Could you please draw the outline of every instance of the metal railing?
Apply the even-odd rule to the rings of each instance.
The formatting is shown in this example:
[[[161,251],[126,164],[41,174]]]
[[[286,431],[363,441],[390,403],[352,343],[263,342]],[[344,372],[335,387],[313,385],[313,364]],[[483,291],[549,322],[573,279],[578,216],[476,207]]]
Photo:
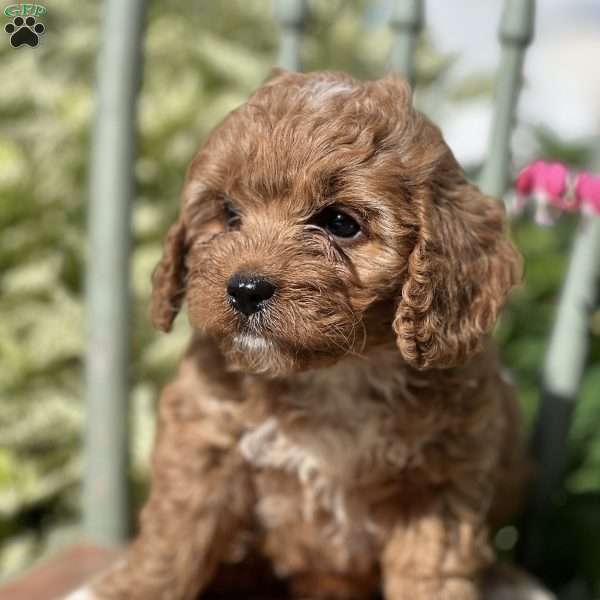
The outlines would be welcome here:
[[[134,173],[136,129],[136,106],[141,74],[143,29],[146,0],[130,0],[126,11],[119,0],[108,0],[106,9],[98,69],[96,120],[92,144],[88,230],[89,240],[86,277],[87,345],[85,365],[87,426],[85,440],[85,466],[83,500],[85,533],[93,540],[106,543],[117,543],[125,540],[129,532],[128,458],[129,454],[128,433],[130,347],[130,270],[131,216],[134,193]]]

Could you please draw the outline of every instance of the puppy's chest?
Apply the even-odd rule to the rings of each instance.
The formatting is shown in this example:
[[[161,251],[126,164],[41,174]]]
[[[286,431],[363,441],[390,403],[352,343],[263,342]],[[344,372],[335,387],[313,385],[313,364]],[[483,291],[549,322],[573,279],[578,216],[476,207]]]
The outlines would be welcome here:
[[[371,492],[382,489],[397,480],[406,469],[421,466],[423,459],[422,449],[427,440],[425,436],[406,426],[398,409],[402,402],[400,389],[391,390],[389,399],[376,394],[369,385],[359,384],[351,378],[344,381],[312,382],[308,385],[301,385],[282,400],[281,409],[248,429],[240,439],[239,448],[243,458],[255,468],[258,495],[257,514],[266,527],[278,527],[291,518],[307,521],[329,520],[331,526],[345,529],[350,534],[348,525],[360,523],[363,528],[376,527],[369,521]]]

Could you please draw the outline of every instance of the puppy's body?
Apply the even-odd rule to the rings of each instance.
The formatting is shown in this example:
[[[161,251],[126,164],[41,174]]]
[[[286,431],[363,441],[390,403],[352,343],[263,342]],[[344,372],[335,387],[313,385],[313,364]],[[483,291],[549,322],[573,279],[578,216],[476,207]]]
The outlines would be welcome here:
[[[123,565],[96,586],[98,596],[109,599],[190,599],[209,586],[224,563],[245,564],[259,556],[267,558],[277,576],[292,583],[292,590],[311,597],[366,598],[382,589],[388,600],[473,600],[478,597],[478,578],[493,559],[487,526],[515,500],[521,460],[514,395],[503,379],[489,333],[508,290],[518,279],[518,257],[504,234],[502,207],[467,183],[437,129],[412,109],[407,87],[396,79],[361,84],[342,74],[282,74],[267,84],[217,129],[189,169],[181,218],[168,235],[164,257],[155,274],[154,321],[167,330],[185,296],[195,334],[177,379],[163,394],[153,462],[152,495],[142,514],[141,533]]]
[[[132,549],[135,571],[127,577],[110,577],[98,588],[106,598],[187,598],[172,579],[167,593],[146,587],[156,576],[148,543],[174,571],[181,536],[210,536],[206,542],[223,563],[236,564],[254,560],[257,554],[268,558],[277,576],[291,580],[295,589],[319,598],[324,588],[326,597],[369,598],[381,587],[381,559],[386,547],[409,594],[412,582],[432,562],[440,566],[455,553],[466,563],[453,565],[453,575],[463,575],[487,565],[491,559],[482,513],[495,520],[506,515],[518,500],[522,461],[514,393],[501,377],[492,344],[468,367],[436,372],[435,376],[408,367],[393,348],[380,348],[363,357],[348,357],[333,366],[276,380],[230,372],[220,350],[209,340],[197,335],[182,364],[179,376],[162,395],[160,429],[164,437],[156,449],[154,486],[157,503],[172,494],[173,505],[154,507],[151,501],[143,516],[146,534],[143,544]],[[196,531],[198,515],[177,511],[177,494],[183,503],[201,479],[218,472],[221,461],[227,462],[226,470],[231,486],[213,488],[209,480],[200,493],[213,494],[223,522],[237,525],[221,542],[213,532]],[[422,519],[442,506],[448,530],[440,538],[430,522],[421,533]],[[171,571],[170,576],[196,579],[203,574],[196,564],[198,556],[190,556],[187,568],[199,569],[185,576]],[[490,512],[486,508],[498,486],[503,491]],[[183,466],[168,473],[167,455]],[[205,496],[191,503],[197,507],[206,505]],[[236,589],[235,574],[228,584]],[[489,400],[481,404],[481,393]]]
[[[242,434],[237,446],[252,473],[255,493],[255,519],[260,549],[267,554],[281,576],[316,574],[372,575],[376,586],[380,555],[393,535],[404,535],[393,528],[410,529],[411,522],[431,510],[457,478],[466,478],[458,498],[448,499],[447,509],[458,517],[462,511],[478,510],[492,501],[492,491],[507,473],[507,465],[518,468],[514,415],[513,396],[498,374],[491,349],[469,368],[440,373],[434,378],[409,368],[392,348],[382,348],[362,358],[346,358],[335,366],[287,378],[275,392],[263,387],[256,401],[265,417],[240,420]],[[419,555],[417,546],[409,545],[406,558],[418,569],[420,561],[432,558]],[[461,494],[478,497],[480,504],[471,508]],[[482,407],[478,394],[490,393],[490,403]]]

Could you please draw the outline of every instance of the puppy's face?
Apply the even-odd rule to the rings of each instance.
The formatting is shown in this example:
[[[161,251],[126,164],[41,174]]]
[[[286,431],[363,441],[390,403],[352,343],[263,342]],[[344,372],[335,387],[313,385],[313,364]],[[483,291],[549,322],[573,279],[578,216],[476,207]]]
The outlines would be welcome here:
[[[468,184],[437,129],[412,108],[410,92],[405,83],[395,78],[361,83],[341,74],[325,73],[305,75],[279,72],[215,129],[188,169],[180,218],[167,237],[164,257],[154,273],[153,320],[167,331],[184,298],[192,325],[218,339],[231,363],[244,370],[277,375],[331,363],[344,356],[395,340],[405,359],[419,368],[453,365],[467,358],[492,326],[506,294],[518,277],[518,256],[504,236],[502,208]]]

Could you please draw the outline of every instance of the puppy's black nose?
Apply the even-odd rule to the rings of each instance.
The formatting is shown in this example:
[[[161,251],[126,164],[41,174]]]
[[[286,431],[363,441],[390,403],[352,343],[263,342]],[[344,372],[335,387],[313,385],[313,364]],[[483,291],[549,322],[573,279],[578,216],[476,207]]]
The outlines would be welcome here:
[[[268,300],[276,290],[276,286],[265,278],[260,276],[235,274],[229,279],[227,289],[231,302],[235,309],[248,316],[261,310],[264,301]]]

